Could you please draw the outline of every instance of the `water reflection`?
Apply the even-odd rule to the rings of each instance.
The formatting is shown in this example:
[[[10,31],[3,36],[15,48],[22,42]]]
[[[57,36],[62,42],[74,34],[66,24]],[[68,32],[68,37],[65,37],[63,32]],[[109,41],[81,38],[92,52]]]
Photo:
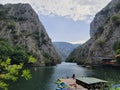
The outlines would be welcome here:
[[[97,68],[93,69],[93,71],[94,75],[92,76],[99,78],[104,79],[108,81],[113,84],[116,84],[120,83],[120,70],[117,66],[116,68],[114,67],[115,68],[111,67],[99,67],[101,68]]]
[[[111,80],[111,82],[114,81],[118,83],[120,79],[120,70],[118,70],[111,68],[100,68],[90,69],[86,69],[80,66],[75,63],[67,63],[63,62],[63,63],[56,65],[58,66],[44,67],[38,67],[37,70],[34,70],[34,68],[31,68],[31,70],[33,78],[27,81],[23,80],[25,79],[21,79],[17,82],[15,82],[14,86],[11,86],[9,90],[56,90],[57,85],[56,87],[55,81],[59,78],[63,78],[61,77],[66,78],[68,75],[68,77],[72,77],[73,73],[74,74],[77,76],[75,77],[91,76],[97,77],[103,79],[107,80]]]
[[[37,70],[34,70],[34,68],[31,68],[32,77],[33,78],[27,81],[23,79],[18,80],[15,84],[14,82],[14,86],[11,86],[9,90],[48,90],[50,89],[46,89],[49,87],[50,79],[53,73],[54,67],[38,67]]]

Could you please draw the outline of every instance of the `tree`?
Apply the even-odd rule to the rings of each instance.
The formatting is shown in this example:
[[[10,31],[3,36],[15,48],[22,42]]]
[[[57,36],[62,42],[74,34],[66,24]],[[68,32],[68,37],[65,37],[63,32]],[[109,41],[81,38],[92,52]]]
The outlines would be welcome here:
[[[113,50],[114,50],[117,62],[118,63],[120,64],[120,41],[116,41],[113,46]]]
[[[29,80],[31,77],[30,70],[26,69],[22,69],[24,68],[24,63],[16,64],[12,64],[11,66],[11,59],[9,58],[5,61],[0,60],[0,88],[5,89],[3,90],[8,90],[9,83],[7,82],[10,81],[17,81],[17,80],[19,77],[20,76],[26,79],[27,80]],[[29,60],[30,58],[29,62],[34,63],[36,62],[36,59],[34,57],[30,56]]]
[[[114,41],[113,47],[112,47],[115,52],[119,49],[120,49],[120,41],[116,41],[115,43]]]
[[[19,45],[17,46],[12,47],[14,46],[12,46],[5,40],[0,39],[0,59],[4,60],[4,62],[7,58],[11,58],[11,64],[27,63],[29,58],[29,55],[26,49]]]
[[[14,63],[18,64],[22,62],[27,63],[28,61],[29,56],[26,50],[21,46],[17,46],[14,48],[14,52],[11,54],[10,58],[12,59],[12,63]]]
[[[111,16],[112,22],[117,26],[119,26],[120,24],[120,16],[118,14],[114,14],[116,15]]]
[[[26,50],[21,46],[16,46],[14,47],[9,44],[6,40],[0,38],[0,89],[8,90],[9,85],[9,81],[17,81],[19,77],[22,77],[26,79],[27,80],[31,78],[30,70],[26,69],[25,70],[25,65],[29,63],[35,63],[36,61],[36,60],[32,55],[28,54]]]

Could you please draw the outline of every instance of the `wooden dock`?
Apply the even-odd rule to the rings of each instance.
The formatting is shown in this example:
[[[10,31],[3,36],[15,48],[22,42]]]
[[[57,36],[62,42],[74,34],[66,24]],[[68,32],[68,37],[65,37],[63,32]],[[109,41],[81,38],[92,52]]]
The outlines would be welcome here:
[[[106,88],[107,88],[107,83],[106,85],[107,81],[92,77],[81,77],[79,78],[75,78],[77,79],[72,78],[68,78],[64,79],[63,78],[58,80],[58,82],[59,84],[57,85],[64,86],[59,88],[69,88],[64,90],[102,90]],[[58,89],[56,90],[60,90],[62,89]],[[65,85],[66,86],[63,85],[64,83]]]
[[[66,79],[60,79],[60,80],[69,86],[70,86],[70,89],[73,90],[88,90],[82,86],[81,86],[76,83],[76,79],[70,78]]]

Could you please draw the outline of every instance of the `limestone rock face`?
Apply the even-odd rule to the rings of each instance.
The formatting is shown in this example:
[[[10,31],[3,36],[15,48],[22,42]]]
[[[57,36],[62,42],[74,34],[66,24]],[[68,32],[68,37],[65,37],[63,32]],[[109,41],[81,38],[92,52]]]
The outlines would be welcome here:
[[[76,50],[72,52],[68,59],[68,61],[74,61],[80,63],[92,63],[99,64],[101,62],[102,58],[114,58],[114,55],[115,53],[113,49],[113,46],[116,41],[120,41],[120,20],[119,22],[120,18],[120,0],[112,0],[108,5],[99,12],[96,15],[93,21],[91,22],[90,27],[90,34],[91,38],[85,43],[81,46],[76,49]]]
[[[27,51],[35,55],[38,61],[37,64],[40,65],[52,65],[56,64],[59,60],[58,54],[56,52],[52,44],[51,40],[46,32],[45,28],[39,20],[38,15],[36,13],[29,4],[8,4],[4,5],[0,5],[0,38],[3,38],[8,40],[10,44],[14,46],[17,45],[21,45],[26,48]]]
[[[119,5],[120,1],[120,0],[114,0],[116,1],[112,0],[108,5],[99,12],[97,13],[94,19],[91,23],[90,28],[90,36],[92,37],[98,32],[98,28],[101,26],[105,26],[104,25],[107,21],[109,17],[113,15],[118,13],[120,11],[118,10],[117,9],[117,5]],[[111,12],[112,12],[112,13],[111,14]]]

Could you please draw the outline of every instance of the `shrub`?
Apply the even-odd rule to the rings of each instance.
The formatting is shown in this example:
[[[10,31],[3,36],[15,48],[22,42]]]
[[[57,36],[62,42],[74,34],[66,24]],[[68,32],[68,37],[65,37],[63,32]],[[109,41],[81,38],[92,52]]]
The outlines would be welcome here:
[[[105,27],[101,26],[100,27],[99,26],[95,35],[95,37],[96,39],[100,37],[104,30],[104,28]]]
[[[11,32],[14,36],[17,32],[16,30],[12,30]]]
[[[0,5],[0,19],[6,20],[8,18],[8,14],[9,8],[7,8],[2,5]]]
[[[120,54],[120,49],[118,49],[114,52],[117,54]]]
[[[2,9],[2,11],[0,8],[0,18],[3,19],[6,17],[6,10]]]
[[[101,25],[100,28],[99,26],[95,35],[98,37],[103,33],[104,29],[103,25],[102,27]]]
[[[113,49],[116,55],[120,54],[120,41],[116,41],[113,46]],[[117,63],[119,63],[120,65],[120,57],[116,57]]]
[[[11,59],[9,58],[5,61],[0,60],[0,90],[3,89],[1,90],[5,89],[3,90],[8,90],[9,85],[10,87],[10,82],[12,81],[16,81],[21,77],[26,78],[24,79],[28,80],[32,77],[31,76],[30,70],[24,68],[24,63],[16,64],[11,64]]]
[[[120,65],[120,56],[117,56],[116,59],[117,63],[119,63]],[[115,52],[116,55],[119,55],[120,53],[120,49],[117,49]]]
[[[11,55],[11,52],[12,54],[14,50],[12,46],[10,45],[9,44],[6,40],[0,39],[0,59],[5,60]]]
[[[39,31],[38,30],[36,31],[32,34],[35,39],[39,41],[40,37],[39,35]]]
[[[43,39],[42,42],[42,44],[47,44],[47,40]]]
[[[27,61],[29,57],[29,56],[26,50],[24,50],[26,49],[21,46],[16,46],[14,49],[14,51],[11,56],[12,62],[12,63],[16,63],[17,64],[22,62],[27,63],[29,61]]]
[[[118,3],[115,8],[118,10],[120,10],[120,3]]]
[[[15,23],[11,21],[9,23],[8,21],[7,29],[11,29],[14,30],[15,28]]]
[[[14,20],[17,21],[24,21],[28,20],[28,18],[21,16],[11,16],[13,15],[9,16],[9,18]]]
[[[43,56],[48,59],[52,58],[51,57],[48,53],[44,52],[43,51]]]
[[[97,40],[97,44],[102,47],[105,43],[105,39],[101,38]]]
[[[19,80],[18,79],[20,76],[26,79],[27,80],[31,78],[30,70],[26,69],[24,69],[24,65],[27,63],[32,63],[36,62],[36,59],[31,56],[29,58],[28,54],[23,47],[19,46],[13,47],[5,40],[1,38],[0,39],[0,90],[2,89],[7,90],[8,90],[9,85],[10,87],[10,82],[13,81]],[[19,63],[15,63],[16,60]],[[6,58],[6,59],[3,58],[7,57]],[[27,62],[24,61],[26,60]],[[10,59],[11,58],[13,59]]]
[[[17,17],[15,16],[10,15],[9,17],[14,20],[17,20]]]
[[[23,48],[23,47],[19,45],[19,46],[12,47],[14,46],[12,46],[5,40],[0,39],[0,59],[5,60],[8,58],[9,58],[13,59],[11,61],[11,63],[15,64],[13,63],[18,64],[20,63],[23,62],[26,64],[27,64],[29,57],[29,55],[25,48]]]
[[[13,34],[13,37],[16,41],[19,37],[19,35],[15,34]]]
[[[116,14],[117,15],[113,15],[111,18],[113,23],[117,26],[119,26],[120,24],[120,15]]]
[[[19,17],[16,19],[19,21],[26,21],[28,19],[25,17],[21,17],[23,16]]]
[[[101,27],[98,27],[98,30],[99,34],[102,34],[104,30],[103,26],[99,26]]]
[[[45,63],[46,65],[52,63],[51,60],[52,62],[52,58],[48,53],[44,52],[42,53],[45,59]]]
[[[112,47],[115,52],[119,49],[120,49],[120,41],[116,41],[116,43],[115,41]]]
[[[44,38],[45,38],[45,36],[44,32],[41,32],[41,37]]]

